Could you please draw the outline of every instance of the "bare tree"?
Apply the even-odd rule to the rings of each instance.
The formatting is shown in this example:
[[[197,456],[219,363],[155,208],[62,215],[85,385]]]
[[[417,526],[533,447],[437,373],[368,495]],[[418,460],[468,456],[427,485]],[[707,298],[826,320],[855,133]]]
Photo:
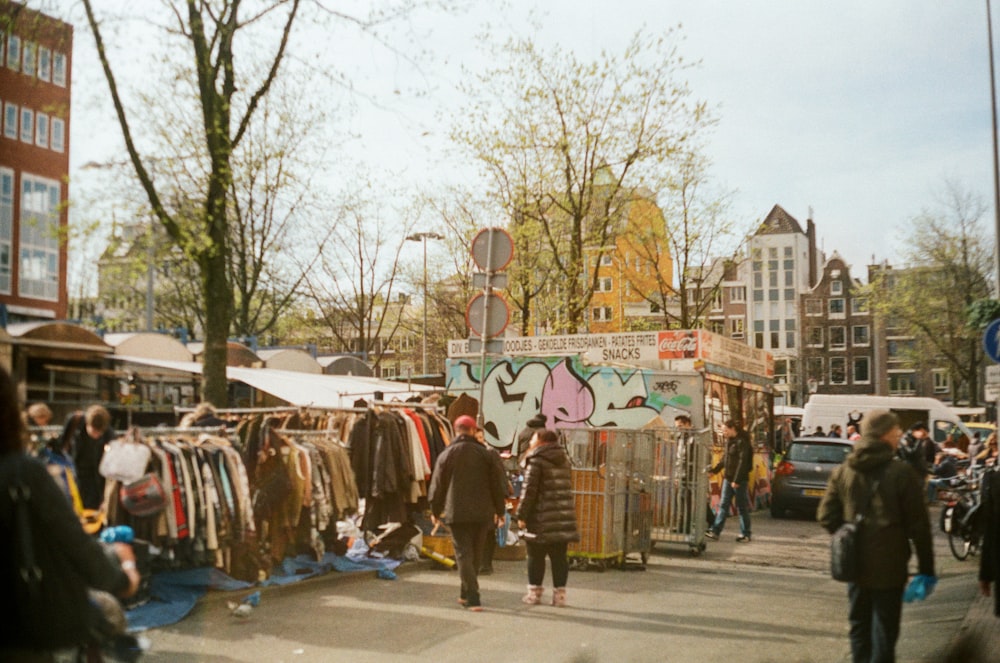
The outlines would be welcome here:
[[[679,54],[675,30],[658,37],[636,36],[620,56],[604,55],[598,62],[582,62],[566,51],[543,52],[530,40],[514,40],[497,49],[493,60],[500,64],[462,87],[470,99],[451,135],[484,167],[493,193],[505,208],[507,218],[536,224],[542,234],[560,291],[550,304],[559,309],[560,331],[575,333],[584,325],[584,315],[597,283],[597,270],[588,270],[588,263],[610,252],[633,191],[644,185],[658,190],[665,164],[683,155],[683,147],[714,122],[705,104],[694,100],[680,76],[689,66]]]
[[[911,221],[912,226],[905,235],[905,255],[908,263],[904,269],[887,269],[878,271],[869,286],[873,308],[880,318],[900,336],[910,336],[914,340],[908,358],[916,368],[926,369],[936,364],[946,366],[951,374],[952,398],[956,401],[964,395],[972,405],[979,402],[979,375],[984,359],[980,330],[969,322],[969,311],[974,302],[990,297],[993,262],[993,243],[982,222],[988,208],[982,199],[951,180],[946,180],[935,207],[925,209]]]

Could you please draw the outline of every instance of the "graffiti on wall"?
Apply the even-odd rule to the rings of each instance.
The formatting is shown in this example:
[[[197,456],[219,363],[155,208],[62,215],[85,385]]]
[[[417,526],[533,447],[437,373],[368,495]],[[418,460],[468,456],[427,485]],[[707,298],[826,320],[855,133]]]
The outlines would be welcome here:
[[[483,394],[484,433],[487,441],[497,448],[508,448],[528,420],[539,413],[546,415],[547,426],[555,428],[608,427],[640,429],[666,409],[669,423],[675,413],[688,412],[701,401],[699,376],[667,373],[644,369],[602,366],[584,366],[578,357],[527,358],[522,357],[504,357],[487,366],[485,382],[480,386],[478,361],[470,359],[449,359],[447,389],[453,393],[465,393],[478,400],[481,386]]]

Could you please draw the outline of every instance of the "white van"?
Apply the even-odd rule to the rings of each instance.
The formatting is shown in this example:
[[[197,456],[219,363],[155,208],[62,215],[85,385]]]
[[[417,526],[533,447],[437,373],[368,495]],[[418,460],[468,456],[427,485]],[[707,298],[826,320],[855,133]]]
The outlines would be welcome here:
[[[967,440],[972,438],[971,432],[952,409],[934,398],[898,396],[851,395],[830,395],[816,394],[811,396],[805,406],[801,432],[803,436],[812,434],[819,425],[827,435],[832,424],[840,424],[846,436],[846,425],[852,421],[862,420],[865,413],[872,410],[891,410],[899,417],[901,426],[905,431],[918,422],[926,423],[934,441],[940,444],[951,434],[957,431],[967,436]]]

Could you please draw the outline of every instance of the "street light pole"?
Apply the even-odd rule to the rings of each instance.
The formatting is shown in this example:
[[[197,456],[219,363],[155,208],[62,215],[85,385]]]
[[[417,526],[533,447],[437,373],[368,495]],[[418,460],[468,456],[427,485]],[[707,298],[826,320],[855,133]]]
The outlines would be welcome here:
[[[432,232],[416,232],[404,238],[408,241],[413,241],[422,242],[423,246],[423,313],[422,368],[422,375],[427,375],[427,327],[428,297],[427,256],[427,239],[443,240],[445,236]]]
[[[995,231],[995,263],[997,282],[997,296],[1000,297],[1000,159],[998,159],[997,113],[996,90],[993,47],[991,8],[990,0],[986,0],[987,20],[988,25],[990,85],[992,117],[992,136],[993,158],[994,193]]]

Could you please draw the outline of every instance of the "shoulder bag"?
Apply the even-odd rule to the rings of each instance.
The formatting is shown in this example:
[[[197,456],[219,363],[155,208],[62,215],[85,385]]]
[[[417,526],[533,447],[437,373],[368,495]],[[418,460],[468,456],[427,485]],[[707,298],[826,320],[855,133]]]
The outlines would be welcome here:
[[[843,582],[855,582],[858,578],[860,571],[860,556],[859,545],[860,531],[872,503],[882,477],[881,473],[874,481],[867,501],[863,510],[859,510],[856,514],[854,520],[843,524],[833,533],[830,544],[831,560],[831,575],[833,579]]]

